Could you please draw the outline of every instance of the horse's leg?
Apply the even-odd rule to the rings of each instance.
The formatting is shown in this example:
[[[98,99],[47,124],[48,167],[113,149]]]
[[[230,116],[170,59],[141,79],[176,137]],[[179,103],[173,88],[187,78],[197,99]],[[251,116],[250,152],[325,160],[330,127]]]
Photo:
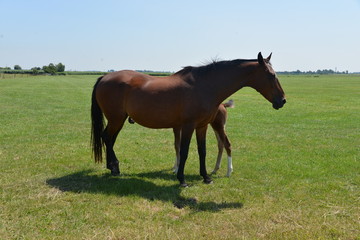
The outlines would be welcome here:
[[[187,159],[188,155],[189,147],[191,139],[194,129],[194,127],[190,126],[183,126],[181,130],[180,150],[180,161],[178,170],[177,175],[177,177],[180,183],[180,186],[185,187],[189,186],[185,183],[184,172],[185,163]]]
[[[206,138],[207,124],[206,126],[199,128],[196,129],[196,135],[198,151],[200,163],[200,174],[203,178],[204,179],[204,183],[208,184],[213,182],[212,181],[211,178],[208,176],[206,168]]]
[[[116,176],[120,174],[119,166],[119,162],[117,158],[113,149],[114,143],[115,145],[116,138],[118,134],[122,128],[125,120],[126,120],[126,117],[123,118],[116,121],[109,121],[107,126],[104,131],[102,137],[106,147],[106,155],[107,167],[110,171],[111,169],[111,175]]]
[[[180,161],[180,149],[181,133],[181,129],[179,128],[173,128],[174,138],[174,145],[176,156],[175,162],[173,168],[174,173],[177,173]]]
[[[227,176],[230,177],[230,176],[233,171],[232,159],[231,152],[231,144],[225,132],[224,133],[224,146],[227,152],[228,168],[227,172]]]
[[[212,174],[216,174],[216,173],[220,168],[221,163],[222,159],[222,155],[224,146],[223,142],[218,133],[216,129],[214,129],[215,134],[217,139],[218,147],[218,154],[216,163],[213,172],[212,170]]]
[[[223,152],[223,151],[224,146],[227,152],[228,159],[228,163],[227,176],[229,177],[231,174],[233,170],[231,152],[231,144],[225,132],[224,124],[218,124],[212,123],[211,125],[213,128],[217,138],[218,144],[218,148],[219,150],[217,162],[215,168],[213,172],[214,174],[219,169],[221,161],[221,156]]]
[[[227,175],[229,178],[233,170],[232,162],[231,151],[231,144],[225,132],[225,131],[224,127],[221,128],[217,130],[217,131],[225,149],[227,153],[228,166],[227,167]]]

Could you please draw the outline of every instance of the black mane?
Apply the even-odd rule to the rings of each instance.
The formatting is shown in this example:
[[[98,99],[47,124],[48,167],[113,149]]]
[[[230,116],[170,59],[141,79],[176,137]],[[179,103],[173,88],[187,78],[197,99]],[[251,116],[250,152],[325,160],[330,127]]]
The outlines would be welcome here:
[[[249,62],[258,61],[255,59],[248,60],[240,59],[235,59],[237,60],[221,61],[217,61],[215,60],[205,65],[196,67],[192,66],[187,66],[182,69],[174,74],[175,75],[184,75],[190,73],[195,73],[206,74],[214,70],[224,67],[228,66],[232,66],[239,65],[244,62]]]

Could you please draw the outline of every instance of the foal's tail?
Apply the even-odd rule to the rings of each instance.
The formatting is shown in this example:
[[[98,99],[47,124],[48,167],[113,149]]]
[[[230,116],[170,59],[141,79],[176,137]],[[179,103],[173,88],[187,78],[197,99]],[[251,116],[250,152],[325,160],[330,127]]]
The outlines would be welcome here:
[[[225,108],[234,108],[234,102],[231,98],[228,102],[224,103],[223,104]]]
[[[103,147],[102,134],[104,130],[104,121],[103,114],[100,108],[96,99],[96,95],[95,94],[97,85],[102,78],[103,77],[100,77],[95,84],[93,90],[92,94],[91,115],[92,122],[91,141],[92,149],[95,162],[102,162],[102,149]]]

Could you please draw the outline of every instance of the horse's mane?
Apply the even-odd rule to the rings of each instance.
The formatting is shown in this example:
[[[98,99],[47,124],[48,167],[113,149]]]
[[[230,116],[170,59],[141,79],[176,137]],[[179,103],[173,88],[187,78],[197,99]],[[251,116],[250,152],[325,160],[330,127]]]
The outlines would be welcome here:
[[[237,60],[220,61],[214,60],[209,63],[202,66],[196,66],[198,67],[191,66],[187,66],[175,73],[174,75],[185,75],[189,73],[193,73],[206,74],[214,70],[224,67],[239,65],[242,63],[246,62],[250,62],[257,61],[256,59],[247,60],[241,59],[235,59]]]

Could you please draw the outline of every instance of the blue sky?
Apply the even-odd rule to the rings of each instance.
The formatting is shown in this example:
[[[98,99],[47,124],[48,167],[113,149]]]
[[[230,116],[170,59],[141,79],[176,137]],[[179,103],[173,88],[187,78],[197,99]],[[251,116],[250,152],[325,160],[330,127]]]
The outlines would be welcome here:
[[[159,1],[145,0],[118,1],[106,0],[96,1],[70,0],[0,0],[0,67],[12,67],[17,64],[27,69],[37,66],[41,67],[50,63],[64,63],[67,70],[101,70],[142,69],[166,71],[176,71],[187,65],[200,65],[212,59],[254,59],[260,50],[264,56],[273,53],[272,62],[275,70],[279,71],[331,69],[354,72],[360,71],[360,0],[296,0],[292,1],[280,0],[256,0],[248,1],[224,0],[220,1],[204,0]]]

